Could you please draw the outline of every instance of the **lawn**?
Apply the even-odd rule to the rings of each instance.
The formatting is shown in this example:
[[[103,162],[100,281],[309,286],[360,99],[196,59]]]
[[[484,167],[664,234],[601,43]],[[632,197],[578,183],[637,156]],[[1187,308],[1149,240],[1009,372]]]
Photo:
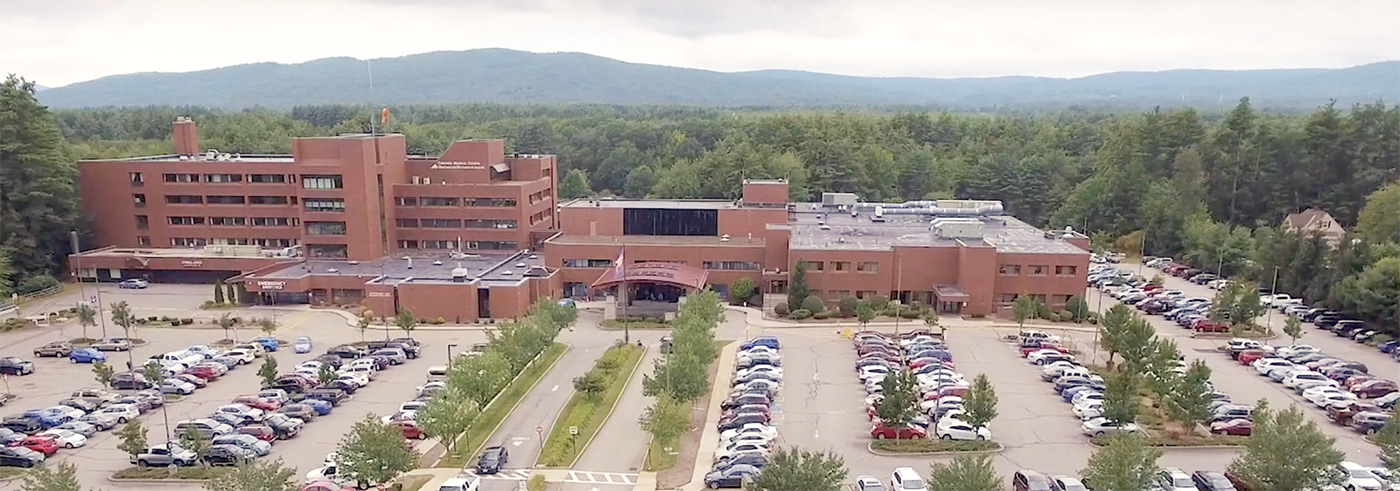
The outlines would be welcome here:
[[[460,468],[475,457],[482,446],[520,402],[526,394],[548,371],[567,350],[567,344],[555,343],[541,353],[536,361],[527,367],[481,412],[471,430],[455,443],[452,455],[446,456],[437,466]]]
[[[589,373],[603,381],[603,390],[592,397],[580,392],[575,392],[556,421],[545,442],[540,457],[535,464],[547,467],[570,467],[607,419],[645,353],[645,349],[631,344],[611,347],[602,355]],[[570,427],[578,427],[578,435],[570,435]]]
[[[21,477],[27,472],[25,469],[14,467],[0,467],[0,481],[5,481]]]
[[[871,448],[877,451],[893,453],[921,453],[944,452],[969,452],[990,451],[998,449],[999,445],[991,441],[961,441],[926,439],[910,439],[908,440],[877,440],[872,442]]]
[[[127,479],[164,479],[187,480],[207,480],[230,470],[230,467],[178,467],[174,477],[170,476],[166,467],[151,467],[147,468],[131,467],[115,472],[111,477],[116,480]]]

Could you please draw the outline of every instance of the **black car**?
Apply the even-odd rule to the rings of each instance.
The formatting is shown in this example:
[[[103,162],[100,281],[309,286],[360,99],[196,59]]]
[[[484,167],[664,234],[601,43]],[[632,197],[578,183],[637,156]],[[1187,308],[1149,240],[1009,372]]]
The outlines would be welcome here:
[[[33,363],[16,357],[4,357],[0,359],[0,374],[13,375],[25,375],[33,373],[35,369]]]
[[[142,374],[134,372],[126,372],[113,375],[110,385],[113,389],[130,390],[139,390],[151,388],[154,385],[146,379]]]
[[[491,474],[498,473],[508,460],[508,452],[503,446],[493,446],[485,449],[479,459],[476,465],[476,474]]]
[[[98,408],[98,405],[84,399],[72,398],[68,398],[59,401],[59,405],[78,409],[86,413],[92,412]]]
[[[298,376],[283,376],[275,381],[275,383],[269,387],[283,390],[289,393],[299,393],[311,389],[310,383],[306,380]]]
[[[0,421],[0,427],[6,428],[20,434],[32,435],[44,429],[42,421],[36,416],[16,416],[12,417],[8,417]]]
[[[314,360],[330,366],[334,369],[339,369],[344,363],[344,359],[334,354],[324,354],[315,358]]]
[[[1199,491],[1234,491],[1236,489],[1230,481],[1223,473],[1212,471],[1197,471],[1192,474],[1192,480]]]
[[[0,466],[9,467],[15,467],[30,468],[37,464],[35,461],[11,448],[0,448]]]
[[[746,393],[722,403],[722,410],[744,405],[755,404],[771,405],[771,399],[764,395],[752,393]]]
[[[753,452],[755,453],[739,453],[736,457],[716,463],[712,470],[720,472],[736,465],[748,465],[757,468],[763,468],[768,463],[769,459],[766,454]]]
[[[273,429],[277,438],[283,440],[295,437],[299,432],[301,428],[301,423],[293,420],[292,417],[284,414],[275,413],[265,416],[263,423]]]
[[[209,466],[237,466],[250,460],[250,457],[241,448],[231,445],[211,445],[200,458]]]
[[[232,427],[237,428],[254,422],[252,417],[247,416],[242,416],[235,414],[224,412],[215,412],[209,416],[209,418]]]
[[[768,416],[761,413],[744,413],[736,416],[730,419],[719,422],[718,427],[719,431],[722,432],[727,430],[741,428],[746,424],[755,423],[768,424],[770,420]]]
[[[352,394],[360,388],[357,384],[343,380],[334,380],[326,384],[321,389],[337,389],[347,394]]]
[[[1323,329],[1330,329],[1343,319],[1340,314],[1328,313],[1327,313],[1316,316],[1313,322],[1316,326]]]
[[[416,347],[421,348],[421,344],[418,340],[408,337],[391,338],[390,342],[395,343],[401,343],[410,345]]]
[[[333,355],[339,358],[346,359],[356,359],[362,357],[366,354],[365,350],[349,345],[339,345],[328,349],[327,354],[329,355]]]
[[[337,406],[349,398],[347,392],[339,389],[331,388],[318,388],[305,392],[305,398],[323,400],[330,403],[333,406]]]
[[[368,342],[367,347],[371,352],[386,348],[393,348],[402,350],[408,359],[414,359],[419,357],[421,353],[421,349],[418,345],[397,341],[372,341]]]
[[[1340,318],[1340,313],[1320,308],[1314,308],[1305,313],[1301,316],[1301,320],[1308,322],[1314,322],[1322,317],[1327,316]]]

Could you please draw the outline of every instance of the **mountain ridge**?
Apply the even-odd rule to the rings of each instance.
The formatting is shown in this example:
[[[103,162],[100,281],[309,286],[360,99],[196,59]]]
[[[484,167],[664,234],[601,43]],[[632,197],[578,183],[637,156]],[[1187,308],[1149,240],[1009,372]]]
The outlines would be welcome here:
[[[1183,70],[1113,72],[1074,78],[1019,76],[950,78],[866,77],[781,69],[729,72],[627,62],[585,53],[535,53],[496,48],[461,51],[438,51],[366,61],[348,57],[329,57],[292,64],[258,62],[190,72],[148,72],[114,75],[44,90],[38,98],[54,108],[121,106],[190,105],[235,109],[257,106],[283,108],[306,104],[384,104],[511,103],[794,107],[835,106],[928,106],[963,109],[1099,106],[1134,108],[1158,106],[1229,107],[1240,97],[1250,96],[1258,107],[1308,109],[1335,99],[1341,105],[1400,100],[1400,61],[1386,61],[1339,69]],[[369,70],[374,74],[374,92],[369,91]]]

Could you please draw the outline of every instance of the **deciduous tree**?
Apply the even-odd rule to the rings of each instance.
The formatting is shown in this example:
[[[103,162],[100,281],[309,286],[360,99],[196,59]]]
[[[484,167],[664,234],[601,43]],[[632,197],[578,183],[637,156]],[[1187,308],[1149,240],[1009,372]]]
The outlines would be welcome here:
[[[945,463],[933,463],[929,478],[928,491],[999,491],[1004,489],[1002,482],[992,465],[990,455],[982,454],[978,455],[960,455]]]
[[[295,468],[287,467],[280,458],[273,460],[266,460],[260,459],[247,462],[236,467],[228,472],[218,474],[205,483],[205,490],[210,491],[295,491],[298,487]]]
[[[821,452],[804,450],[795,447],[777,449],[771,456],[767,465],[744,488],[757,491],[839,491],[843,489],[848,472],[844,464],[844,458],[832,451]]]
[[[1131,371],[1124,370],[1110,373],[1105,378],[1105,386],[1102,416],[1107,420],[1120,423],[1134,423],[1140,411],[1140,404],[1138,398],[1138,375]]]
[[[1169,390],[1163,394],[1163,406],[1167,413],[1172,419],[1185,425],[1189,431],[1197,425],[1209,421],[1211,415],[1210,410],[1211,397],[1208,383],[1211,373],[1210,368],[1201,360],[1196,360],[1188,368],[1184,375],[1174,378],[1175,383],[1171,385]]]
[[[1393,417],[1373,436],[1373,441],[1381,447],[1381,455],[1382,459],[1388,468],[1394,471],[1400,470],[1400,419]]]
[[[1365,240],[1373,243],[1392,242],[1400,242],[1400,181],[1388,185],[1372,193],[1366,197],[1365,204],[1358,215],[1356,228],[1359,235]]]
[[[82,301],[77,308],[76,314],[78,322],[82,329],[82,337],[88,340],[88,328],[92,327],[97,325],[97,311],[88,303]]]
[[[1162,454],[1160,450],[1148,446],[1143,438],[1137,435],[1125,434],[1115,434],[1107,437],[1102,446],[1094,451],[1081,475],[1086,485],[1097,491],[1139,491],[1150,488],[1159,470],[1157,462]]]
[[[907,370],[902,369],[889,372],[882,383],[882,391],[884,398],[876,404],[876,415],[887,425],[894,428],[903,428],[918,414],[919,392],[917,381],[913,373]]]
[[[427,436],[437,438],[446,445],[448,454],[450,454],[458,437],[467,433],[475,422],[480,413],[480,406],[457,391],[448,389],[433,396],[417,413],[415,419]]]
[[[271,386],[275,384],[278,376],[278,362],[273,356],[265,356],[257,374],[262,380],[264,386]]]
[[[24,475],[24,479],[20,487],[20,491],[81,491],[82,487],[76,475],[76,466],[69,462],[63,462],[56,465],[42,466],[31,469]]]
[[[730,300],[740,302],[746,305],[749,298],[753,296],[755,292],[755,285],[752,279],[747,277],[743,277],[736,280],[730,285],[729,294]]]
[[[411,334],[418,324],[418,319],[409,309],[402,309],[395,315],[395,326],[404,331],[406,336],[411,338]]]
[[[1034,318],[1039,310],[1039,303],[1032,297],[1028,295],[1019,295],[1013,303],[1013,320],[1018,323],[1019,330],[1024,330],[1024,322],[1029,319]]]
[[[589,183],[587,173],[581,169],[571,169],[566,175],[562,183],[560,184],[559,197],[566,200],[571,199],[585,198],[592,195],[593,191]]]
[[[115,370],[104,361],[95,361],[92,365],[92,370],[94,375],[94,379],[105,389],[110,387]]]
[[[414,468],[416,458],[405,446],[401,429],[396,426],[382,424],[376,416],[370,414],[360,421],[355,423],[339,444],[337,450],[337,469],[344,476],[352,476],[360,484],[366,486],[375,483],[386,483],[401,474]]]
[[[976,428],[985,428],[998,414],[996,406],[998,402],[996,393],[986,374],[979,373],[974,379],[964,400],[964,406],[966,411],[962,416],[963,420]]]
[[[877,315],[877,310],[869,302],[864,301],[857,303],[856,310],[856,317],[863,330]]]
[[[1256,488],[1274,491],[1300,491],[1317,488],[1325,484],[1338,484],[1341,477],[1333,471],[1345,455],[1333,447],[1334,439],[1325,435],[1295,407],[1279,411],[1272,410],[1262,399],[1253,410],[1254,428],[1242,454],[1229,464],[1229,470],[1246,482],[1253,484]]]
[[[134,457],[146,451],[148,444],[147,437],[148,431],[139,420],[131,419],[116,432],[119,439],[118,449],[128,454],[129,456]]]
[[[1301,319],[1294,316],[1288,316],[1285,322],[1285,326],[1283,331],[1291,340],[1291,344],[1296,345],[1297,341],[1304,335],[1304,331]]]
[[[231,331],[235,323],[232,317],[227,313],[223,313],[217,321],[218,324],[224,332],[225,339],[234,339],[231,335]]]

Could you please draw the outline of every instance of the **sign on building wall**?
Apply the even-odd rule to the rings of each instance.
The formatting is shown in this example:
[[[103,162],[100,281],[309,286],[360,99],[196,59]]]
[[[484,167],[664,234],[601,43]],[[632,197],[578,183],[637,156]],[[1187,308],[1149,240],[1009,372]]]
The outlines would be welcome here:
[[[285,288],[286,282],[284,281],[259,281],[255,284],[262,290],[282,290]]]
[[[202,260],[182,260],[180,264],[182,267],[191,268],[196,268],[204,266]]]
[[[384,291],[372,291],[368,292],[368,297],[389,297],[391,296],[390,292]]]
[[[483,163],[471,161],[463,162],[441,161],[433,165],[431,169],[471,170],[483,170],[487,167]]]

